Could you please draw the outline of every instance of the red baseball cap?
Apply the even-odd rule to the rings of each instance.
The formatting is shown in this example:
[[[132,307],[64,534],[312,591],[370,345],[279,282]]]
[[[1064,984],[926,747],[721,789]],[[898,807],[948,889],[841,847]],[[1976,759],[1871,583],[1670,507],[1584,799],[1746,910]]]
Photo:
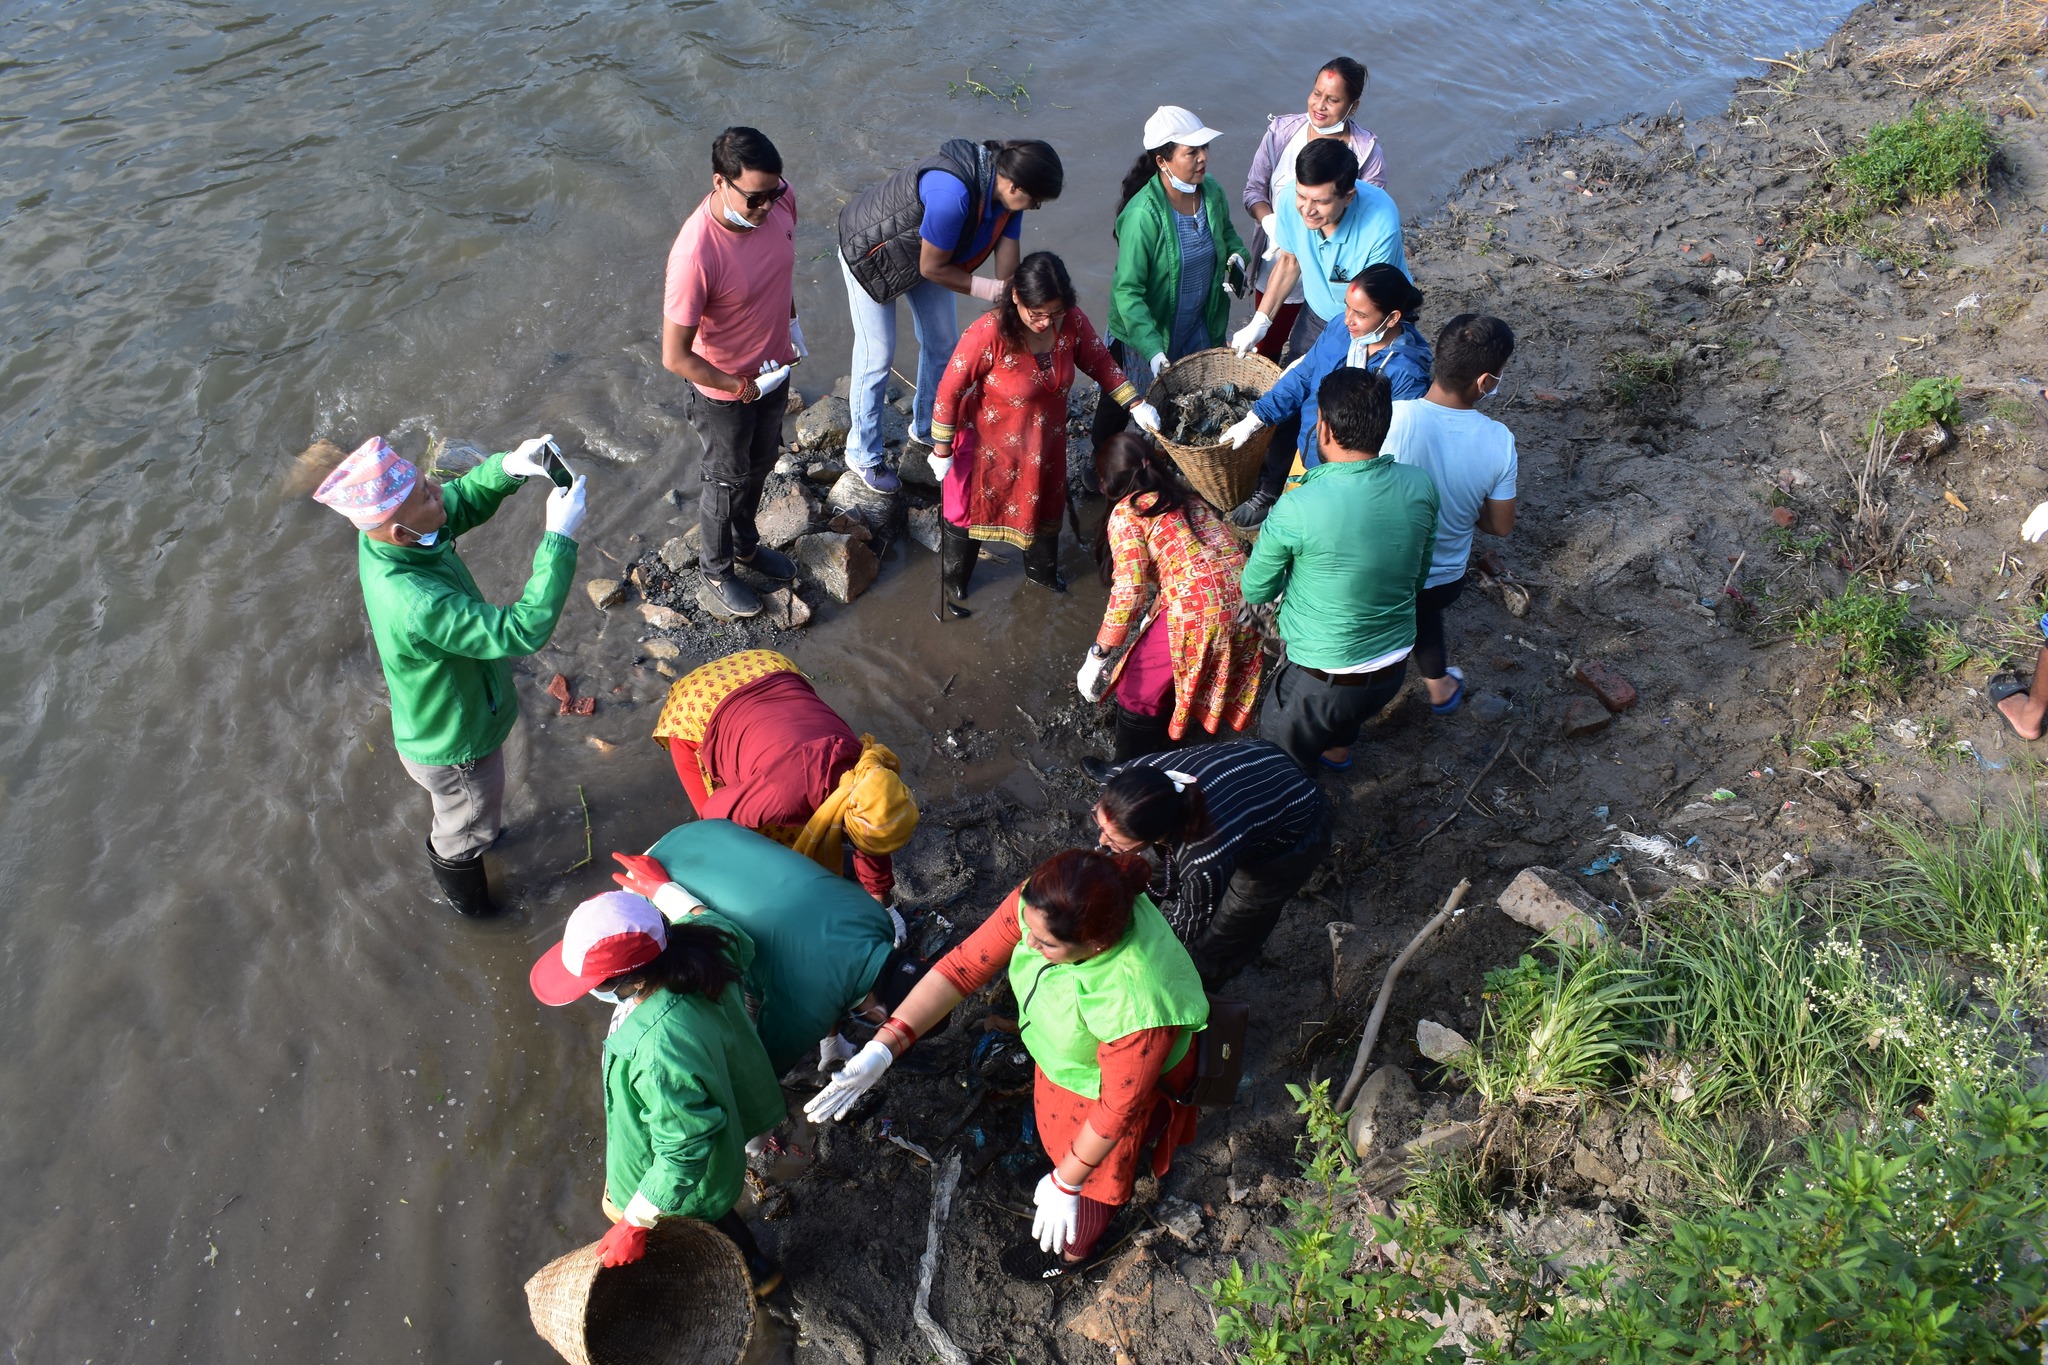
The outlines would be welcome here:
[[[542,1003],[556,1007],[568,1004],[605,981],[643,966],[658,956],[666,945],[667,920],[647,898],[627,891],[611,891],[581,903],[570,915],[561,942],[548,949],[535,963],[530,973],[530,988]]]

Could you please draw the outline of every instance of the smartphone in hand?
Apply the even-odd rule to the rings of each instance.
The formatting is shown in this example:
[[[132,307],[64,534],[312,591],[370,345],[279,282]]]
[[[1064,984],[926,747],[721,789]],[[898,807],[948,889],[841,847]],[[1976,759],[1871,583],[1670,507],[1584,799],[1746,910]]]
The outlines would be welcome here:
[[[563,460],[559,445],[552,440],[546,441],[538,453],[540,462],[551,480],[557,487],[568,488],[574,483],[574,476]]]

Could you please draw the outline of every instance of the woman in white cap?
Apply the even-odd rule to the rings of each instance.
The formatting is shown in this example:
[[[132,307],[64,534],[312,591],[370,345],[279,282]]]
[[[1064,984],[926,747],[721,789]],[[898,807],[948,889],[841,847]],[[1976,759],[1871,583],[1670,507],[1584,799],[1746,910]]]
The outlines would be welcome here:
[[[1118,247],[1107,326],[1114,358],[1129,376],[1156,378],[1171,362],[1224,343],[1230,306],[1225,291],[1242,296],[1247,251],[1230,220],[1226,196],[1207,172],[1207,145],[1220,134],[1185,108],[1161,105],[1144,124],[1144,150],[1123,181],[1114,230]],[[1129,415],[1121,405],[1101,401],[1096,410],[1093,435],[1097,448],[1128,425]]]
[[[779,1082],[744,1006],[739,983],[755,952],[745,933],[710,911],[674,927],[645,896],[615,890],[585,901],[570,915],[562,940],[534,963],[529,984],[541,1003],[561,1007],[587,994],[614,1007],[601,1061],[607,1139],[604,1213],[615,1222],[598,1245],[605,1266],[629,1264],[645,1255],[648,1231],[664,1218],[689,1217],[713,1223],[742,1250],[757,1295],[765,1296],[781,1282],[781,1268],[763,1254],[734,1209],[744,1185],[746,1142],[780,1123],[786,1114]]]

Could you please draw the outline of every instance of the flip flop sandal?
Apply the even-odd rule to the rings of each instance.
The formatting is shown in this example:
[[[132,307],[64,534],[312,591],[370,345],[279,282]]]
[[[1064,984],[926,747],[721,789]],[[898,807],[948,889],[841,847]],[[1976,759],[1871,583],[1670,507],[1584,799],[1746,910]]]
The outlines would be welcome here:
[[[1993,706],[2014,695],[2030,695],[2030,686],[2028,681],[2013,673],[2003,673],[1990,678],[1986,690]]]
[[[1351,770],[1355,761],[1355,757],[1348,757],[1341,762],[1333,762],[1322,754],[1318,754],[1317,761],[1322,767],[1335,771],[1341,772]]]
[[[1461,709],[1465,696],[1465,676],[1457,666],[1450,666],[1446,671],[1448,676],[1454,679],[1457,685],[1451,698],[1443,703],[1431,703],[1432,713],[1439,716],[1448,716]]]

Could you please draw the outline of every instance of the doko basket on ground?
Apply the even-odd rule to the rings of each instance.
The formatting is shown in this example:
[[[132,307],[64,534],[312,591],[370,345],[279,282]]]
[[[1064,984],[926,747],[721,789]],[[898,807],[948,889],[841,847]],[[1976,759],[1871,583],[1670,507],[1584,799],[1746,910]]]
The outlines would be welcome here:
[[[572,1365],[733,1365],[744,1355],[754,1328],[754,1302],[744,1259],[735,1244],[706,1222],[670,1218],[650,1230],[645,1257],[629,1265],[604,1269],[595,1243],[576,1249],[541,1269],[525,1283],[531,1318],[538,1333]]]
[[[1220,441],[1193,447],[1161,436],[1155,438],[1193,490],[1220,513],[1227,514],[1255,491],[1272,428],[1261,427],[1237,450]],[[1172,426],[1173,410],[1169,400],[1175,396],[1214,388],[1228,382],[1258,397],[1272,388],[1283,372],[1280,366],[1255,352],[1241,357],[1227,347],[1202,351],[1172,364],[1153,384],[1146,398],[1160,413],[1163,426]]]

